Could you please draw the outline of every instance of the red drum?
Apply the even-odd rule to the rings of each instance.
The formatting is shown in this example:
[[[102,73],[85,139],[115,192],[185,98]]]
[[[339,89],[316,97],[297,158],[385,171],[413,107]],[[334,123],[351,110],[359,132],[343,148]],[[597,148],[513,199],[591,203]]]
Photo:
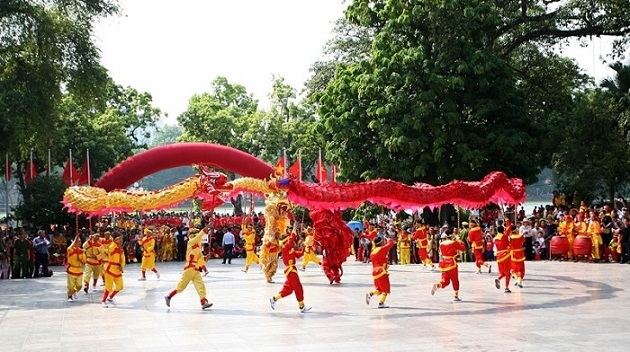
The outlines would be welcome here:
[[[569,249],[569,242],[567,237],[563,236],[553,236],[550,242],[550,246],[551,254],[554,255],[565,255],[568,253]]]
[[[575,238],[573,246],[573,253],[574,255],[583,256],[587,256],[591,254],[592,250],[592,241],[590,237],[583,236],[579,236]]]

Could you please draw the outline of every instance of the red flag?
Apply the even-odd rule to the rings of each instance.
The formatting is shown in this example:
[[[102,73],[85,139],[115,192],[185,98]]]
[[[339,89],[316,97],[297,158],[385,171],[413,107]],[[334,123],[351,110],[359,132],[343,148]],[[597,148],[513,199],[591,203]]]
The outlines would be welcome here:
[[[332,182],[335,183],[337,182],[337,177],[339,170],[337,166],[333,164],[331,167],[332,178]]]
[[[29,183],[32,180],[37,177],[38,174],[37,173],[36,166],[34,162],[30,162],[28,166],[27,167],[27,171],[26,169],[24,179],[25,183]]]
[[[70,160],[68,160],[65,167],[64,167],[62,175],[62,180],[68,185],[75,185],[77,182],[79,178],[78,172]]]
[[[276,164],[274,168],[277,176],[283,176],[285,172],[286,163],[285,160],[285,156],[283,155],[279,161]]]
[[[322,161],[321,156],[320,156],[317,161],[316,166],[316,172],[315,177],[317,178],[319,183],[323,183],[327,181],[328,177],[328,174],[325,166]]]
[[[288,172],[292,175],[297,178],[301,181],[302,179],[302,173],[301,160],[299,157],[298,159],[290,168],[289,166]]]
[[[11,163],[9,160],[8,154],[6,154],[5,173],[5,178],[6,182],[10,181],[12,176],[12,172]]]
[[[86,158],[81,168],[81,171],[78,176],[78,180],[77,185],[91,185],[91,178],[88,160]]]

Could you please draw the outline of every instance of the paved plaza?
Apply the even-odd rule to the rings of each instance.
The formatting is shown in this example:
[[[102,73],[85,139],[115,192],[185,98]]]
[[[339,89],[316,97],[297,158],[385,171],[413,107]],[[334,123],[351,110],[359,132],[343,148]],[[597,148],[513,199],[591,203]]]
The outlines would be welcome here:
[[[116,308],[101,308],[100,301],[102,291],[86,294],[80,291],[78,302],[66,302],[66,277],[62,267],[52,267],[56,274],[52,278],[0,281],[0,351],[77,351],[86,352],[109,351],[275,351],[515,351],[596,351],[624,349],[630,342],[630,295],[628,288],[630,265],[559,262],[527,262],[524,288],[512,287],[513,293],[506,294],[494,287],[495,274],[474,275],[474,263],[465,263],[460,266],[461,302],[452,303],[452,288],[440,290],[432,298],[429,288],[441,275],[415,265],[390,267],[392,294],[388,299],[389,309],[377,309],[377,298],[368,307],[364,300],[365,293],[372,289],[371,265],[356,262],[349,257],[341,285],[329,285],[320,268],[314,265],[299,273],[305,290],[306,303],[314,307],[309,313],[300,313],[294,295],[280,300],[272,311],[268,299],[280,290],[284,280],[281,269],[276,275],[274,284],[267,284],[255,265],[246,273],[241,272],[244,259],[234,259],[229,266],[215,260],[208,262],[210,274],[204,278],[212,308],[202,311],[193,285],[173,298],[170,310],[165,305],[164,296],[176,286],[182,267],[182,263],[158,263],[161,279],[148,272],[147,281],[139,282],[139,264],[129,264],[125,270],[125,289],[118,295]]]

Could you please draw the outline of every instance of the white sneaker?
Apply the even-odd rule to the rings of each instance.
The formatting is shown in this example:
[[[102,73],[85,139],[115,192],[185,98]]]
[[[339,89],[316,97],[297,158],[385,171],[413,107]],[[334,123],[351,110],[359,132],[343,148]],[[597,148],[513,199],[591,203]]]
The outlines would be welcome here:
[[[381,303],[379,303],[378,308],[378,309],[382,309],[389,308],[389,306],[385,304]]]
[[[205,272],[204,272],[203,276],[205,277],[210,273],[207,271]]]
[[[96,287],[93,287],[91,292],[93,293],[97,292]]]
[[[73,299],[70,297],[66,300],[71,303],[72,301],[73,303]]]
[[[107,308],[110,306],[106,303],[108,302],[102,302],[102,306],[103,308]]]
[[[494,280],[495,286],[498,289],[500,289],[501,286],[500,281],[498,278]]]
[[[365,301],[368,306],[370,303],[371,297],[372,297],[370,293],[366,293],[365,297]]]
[[[480,275],[481,273],[481,271],[476,271],[475,273],[476,275]]]
[[[459,297],[455,297],[453,300],[453,302],[461,302],[462,301]]]
[[[310,306],[304,306],[304,307],[300,309],[301,314],[302,313],[305,313],[311,310],[313,308]]]
[[[431,295],[433,296],[437,290],[438,289],[438,285],[437,284],[433,284],[433,285],[431,289]]]
[[[272,310],[275,310],[275,306],[277,301],[272,297],[271,299],[270,297],[270,303]]]
[[[111,298],[107,298],[106,301],[109,304],[116,306],[118,304]]]
[[[212,307],[213,303],[207,302],[203,304],[202,305],[202,310],[204,310],[208,308]]]
[[[142,278],[138,278],[138,281],[146,281],[146,278],[144,277],[140,277]]]
[[[76,292],[75,292],[72,297],[73,300],[77,300],[78,297]]]
[[[160,274],[161,273],[157,272],[155,273],[158,280],[160,279]]]

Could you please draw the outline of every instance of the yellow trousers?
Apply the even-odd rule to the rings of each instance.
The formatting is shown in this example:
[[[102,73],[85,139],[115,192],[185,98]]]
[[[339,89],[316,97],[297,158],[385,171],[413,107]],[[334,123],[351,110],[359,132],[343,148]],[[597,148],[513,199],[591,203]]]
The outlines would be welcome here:
[[[399,264],[404,265],[410,264],[410,248],[406,247],[408,248],[400,248],[400,259]]]
[[[250,268],[248,267],[253,263],[257,263],[259,262],[259,258],[257,254],[256,254],[254,250],[248,251],[250,250],[246,251],[246,262],[245,264],[246,268]]]
[[[155,254],[151,254],[151,255],[142,257],[141,270],[145,271],[148,270],[154,270],[155,268]]]
[[[176,287],[176,292],[180,293],[185,290],[190,282],[192,282],[198,295],[200,299],[204,299],[206,295],[206,288],[201,276],[199,272],[196,268],[188,268],[183,272],[181,277]]]
[[[305,252],[303,256],[302,263],[302,267],[305,268],[306,268],[307,264],[311,262],[321,265],[321,263],[319,259],[314,252]]]
[[[102,266],[100,265],[88,265],[90,264],[86,265],[85,266],[83,277],[83,282],[88,285],[90,278],[97,280],[101,275],[102,270]]]
[[[603,242],[601,237],[602,236],[598,234],[592,236],[592,257],[597,260],[601,259],[600,247],[602,246]]]
[[[109,292],[118,291],[122,291],[124,287],[124,284],[122,275],[119,277],[115,277],[105,272],[105,290]]]
[[[77,276],[72,276],[74,275],[67,274],[67,293],[68,297],[70,297],[75,293],[81,290],[82,286],[82,277],[81,275]]]

